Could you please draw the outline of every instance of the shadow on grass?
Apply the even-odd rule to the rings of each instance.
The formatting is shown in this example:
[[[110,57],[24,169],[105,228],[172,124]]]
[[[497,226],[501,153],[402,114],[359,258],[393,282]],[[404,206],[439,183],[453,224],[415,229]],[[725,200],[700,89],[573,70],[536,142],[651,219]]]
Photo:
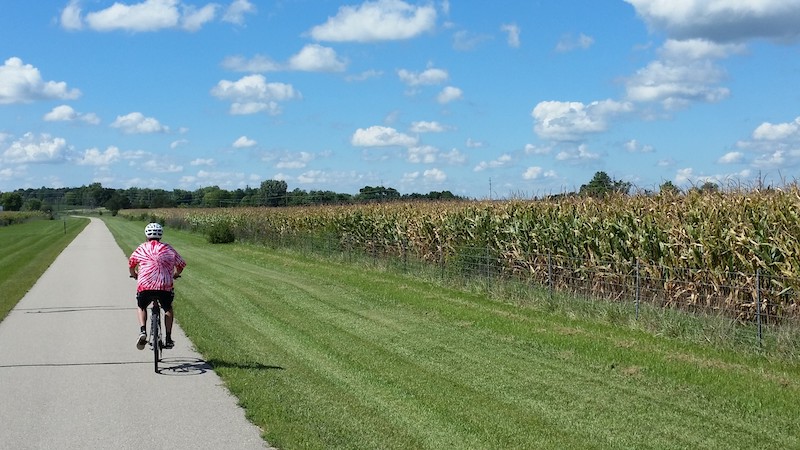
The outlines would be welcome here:
[[[266,365],[254,362],[234,362],[216,359],[212,359],[207,362],[213,369],[222,368],[247,369],[262,370],[285,370],[284,367],[272,365]]]

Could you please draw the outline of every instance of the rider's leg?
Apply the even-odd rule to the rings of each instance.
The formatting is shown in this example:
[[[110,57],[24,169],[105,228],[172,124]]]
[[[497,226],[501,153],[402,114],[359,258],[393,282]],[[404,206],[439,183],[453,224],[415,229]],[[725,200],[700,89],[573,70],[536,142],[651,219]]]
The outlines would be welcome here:
[[[150,303],[150,299],[146,296],[140,292],[136,295],[138,310],[137,315],[140,328],[140,330],[143,334],[146,330],[146,317],[147,313],[146,309]]]
[[[164,318],[166,337],[167,342],[172,342],[171,336],[174,318],[174,307],[173,309],[174,292],[172,291],[166,295],[166,298],[162,298],[162,306],[164,309]]]
[[[167,335],[171,336],[172,328],[173,324],[174,314],[172,309],[168,310],[170,311],[165,311],[165,330]]]
[[[140,327],[145,327],[146,321],[146,309],[137,308],[138,310],[138,319]]]
[[[137,339],[136,347],[140,350],[143,350],[145,346],[147,338],[146,333],[145,319],[146,315],[146,308],[139,307],[137,314],[139,320],[140,327],[140,331],[139,336]]]

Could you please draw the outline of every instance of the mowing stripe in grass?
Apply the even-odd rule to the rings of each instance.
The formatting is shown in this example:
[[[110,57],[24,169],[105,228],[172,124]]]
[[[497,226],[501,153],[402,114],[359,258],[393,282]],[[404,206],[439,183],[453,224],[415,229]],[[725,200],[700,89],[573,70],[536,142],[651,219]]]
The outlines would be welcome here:
[[[210,246],[201,237],[167,230],[167,236],[190,263],[177,288],[176,310],[182,327],[246,409],[249,418],[264,429],[269,441],[282,448],[789,448],[799,446],[796,419],[800,414],[800,369],[790,363],[701,346],[587,319],[572,319],[558,313],[500,303],[397,274],[243,245]],[[128,252],[134,246],[144,225],[111,220],[109,226],[124,236]]]
[[[698,403],[672,400],[669,395],[660,398],[649,398],[658,396],[650,394],[648,390],[637,390],[632,393],[628,392],[629,397],[618,395],[621,388],[610,383],[607,379],[611,373],[607,365],[598,365],[595,360],[587,373],[587,367],[573,368],[577,362],[575,358],[565,364],[551,362],[552,352],[563,351],[562,346],[575,352],[582,346],[588,347],[587,352],[592,352],[597,345],[596,338],[586,333],[576,333],[566,332],[551,336],[549,344],[554,345],[560,341],[559,347],[553,348],[543,344],[535,345],[542,338],[547,339],[547,335],[534,337],[529,343],[533,343],[532,350],[545,348],[544,357],[533,362],[540,372],[535,377],[540,376],[545,380],[564,378],[563,388],[546,384],[537,389],[514,382],[527,379],[519,376],[519,371],[514,372],[505,367],[505,371],[511,372],[505,380],[499,380],[490,359],[483,355],[478,358],[469,358],[470,353],[461,349],[449,349],[442,346],[441,341],[437,344],[425,339],[419,340],[419,346],[410,349],[406,342],[406,359],[414,359],[416,366],[411,371],[413,377],[437,386],[450,396],[476,400],[482,391],[515,392],[537,392],[533,399],[539,398],[544,404],[558,404],[558,399],[566,399],[584,405],[576,411],[581,411],[587,407],[602,411],[609,416],[609,421],[600,427],[589,428],[594,439],[608,429],[609,439],[613,440],[613,436],[621,427],[613,419],[613,405],[623,410],[629,408],[631,399],[639,398],[644,401],[659,405],[659,408],[654,408],[656,416],[652,420],[659,420],[658,411],[668,411],[671,415],[677,413],[687,422],[700,422],[712,430],[721,426],[737,425],[728,423],[719,423],[714,416],[708,416],[707,405],[702,401]],[[326,357],[337,362],[348,361],[352,370],[353,362],[348,360],[346,351],[333,352],[330,348],[320,350],[320,354],[314,354],[314,348],[309,348],[306,342],[313,342],[309,335],[331,347],[331,343],[346,342],[362,353],[370,346],[363,342],[353,340],[353,330],[358,330],[374,341],[381,338],[382,333],[378,333],[360,318],[366,315],[381,316],[380,325],[393,324],[396,332],[399,320],[381,314],[378,309],[381,299],[376,297],[365,313],[352,314],[342,307],[337,308],[319,300],[324,297],[316,293],[307,304],[301,301],[303,297],[302,292],[295,292],[285,296],[294,302],[288,305],[277,302],[263,307],[271,314],[293,318],[287,327],[296,334],[299,330],[310,330],[302,336],[295,335],[286,340],[277,343],[277,347],[284,347],[302,344],[294,357],[307,359],[311,361],[326,361]],[[423,361],[434,368],[428,371],[434,374],[450,371],[456,376],[458,371],[453,371],[453,367],[466,367],[472,372],[466,380],[476,380],[475,368],[488,368],[490,373],[483,375],[484,382],[478,384],[473,391],[459,390],[457,385],[434,379],[439,375],[428,376],[423,367],[418,367]],[[472,411],[465,405],[443,403],[446,409],[465,411],[456,422],[470,425],[468,429],[480,429],[470,418],[474,418],[487,429],[492,422],[481,412],[492,411],[484,401],[475,403],[481,405],[481,411]],[[440,334],[448,327],[453,328],[452,312],[436,310],[442,303],[430,298],[425,292],[414,293],[410,298],[421,298],[429,306],[428,312],[441,317],[446,313],[448,317],[438,320],[435,326]],[[273,283],[292,284],[296,290],[300,283],[312,286],[330,284],[320,280],[330,279],[330,273],[322,273],[319,279],[308,279],[306,274],[300,282],[286,277],[286,273],[282,272],[280,277],[261,277],[263,286],[269,286]],[[559,424],[574,423],[581,430],[581,417],[570,417],[570,406],[568,400],[563,408],[556,409],[559,413],[553,416],[553,429],[559,429]],[[488,336],[480,336],[475,340],[466,339],[468,334],[456,333],[455,339],[460,341],[459,345],[475,350],[486,346]],[[255,308],[248,317],[258,322],[250,325],[254,328],[263,327],[264,333],[275,333],[275,328],[271,327],[268,315],[259,316]],[[333,334],[331,330],[319,330],[315,328],[317,320],[334,328],[344,328],[351,331],[349,335],[324,338],[323,332]],[[274,297],[275,293],[266,288],[253,286],[242,294],[247,298],[254,298],[260,295],[266,298]],[[330,364],[326,364],[316,369],[339,382],[335,375],[339,370]],[[509,418],[510,410],[503,405],[501,417],[515,429],[522,429]],[[497,348],[488,349],[488,354],[498,354],[509,348],[506,341],[500,340]],[[257,276],[258,271],[252,271],[242,280],[237,280],[230,286],[222,287],[227,290]],[[525,361],[525,354],[512,354],[500,359],[506,363],[510,360]],[[666,436],[675,444],[687,439],[684,432]],[[735,429],[747,431],[747,418],[743,417]],[[369,360],[377,356],[381,359],[392,359],[396,366],[399,358],[388,358],[384,355],[366,354]],[[690,446],[709,439],[703,436],[685,443]],[[356,301],[352,310],[364,309],[365,301]],[[597,398],[597,385],[605,387],[598,392],[603,393],[607,392],[607,397]],[[524,329],[513,330],[512,336],[525,336]],[[367,286],[376,286],[382,284],[379,278],[370,281]],[[407,334],[417,332],[407,320],[405,324],[409,327]],[[702,399],[702,395],[690,395],[688,391],[684,396]],[[450,353],[461,360],[453,360],[445,358]],[[532,397],[527,397],[529,401],[524,407],[535,407],[530,402]],[[424,422],[431,428],[432,421],[427,418]],[[498,430],[491,430],[494,437],[498,436]],[[352,325],[344,322],[349,317],[352,321]],[[585,397],[580,393],[592,393],[589,397]],[[549,373],[541,373],[543,368],[547,368]],[[563,443],[565,439],[559,436],[558,441]],[[353,305],[352,299],[344,304]],[[390,340],[398,334],[387,336]],[[365,386],[355,386],[363,391]],[[495,305],[495,309],[506,309]],[[573,435],[581,432],[572,430]],[[463,302],[459,301],[457,305],[462,306]],[[240,264],[240,272],[244,266]],[[517,312],[516,317],[522,316]],[[321,308],[321,302],[325,307]],[[347,284],[346,278],[343,282]]]
[[[269,310],[270,316],[265,316],[254,310],[239,315],[247,318],[246,325],[268,337],[277,351],[290,354],[296,363],[304,364],[306,369],[330,384],[329,389],[335,388],[358,395],[356,400],[365,407],[376,406],[378,411],[394,410],[400,418],[422,415],[416,419],[416,425],[422,427],[418,432],[422,435],[435,435],[439,413],[425,417],[426,411],[437,413],[433,407],[442,403],[447,410],[460,411],[462,407],[440,396],[445,396],[459,403],[459,399],[470,399],[483,393],[464,386],[425,368],[417,361],[427,356],[421,353],[399,356],[379,343],[370,342],[369,336],[380,336],[380,331],[367,320],[356,319],[354,324],[347,324],[341,319],[357,317],[339,313],[334,305],[327,305],[320,311],[320,293],[309,292],[301,288],[295,280],[286,280],[285,275],[281,281],[292,285],[292,290],[286,294],[270,290],[271,283],[279,283],[278,279],[267,279],[260,291],[251,289],[247,282],[254,274],[241,279],[232,280],[250,300],[241,302],[238,307],[245,305],[250,309],[254,304],[254,297],[274,299],[262,307]],[[469,424],[475,421],[485,427],[494,420],[502,420],[503,426],[524,429],[524,424],[510,424],[508,405],[499,405],[500,415],[487,406],[490,402],[484,402],[481,410],[463,417],[464,421],[448,421],[442,425],[442,435],[453,435],[446,431],[454,425],[471,429],[480,429]],[[419,383],[428,378],[436,379],[435,385],[445,385],[445,389],[420,394],[420,388],[430,383]],[[489,445],[490,441],[434,442],[426,445]],[[418,397],[408,404],[392,399],[408,397],[407,390]],[[431,405],[418,406],[427,396],[434,396]],[[401,391],[385,393],[387,387],[397,387]],[[224,281],[219,292],[226,292],[230,288]],[[285,323],[278,323],[274,316],[285,318]],[[203,285],[201,290],[215,289],[210,285]],[[292,302],[283,302],[288,297]],[[521,417],[530,418],[528,413]]]

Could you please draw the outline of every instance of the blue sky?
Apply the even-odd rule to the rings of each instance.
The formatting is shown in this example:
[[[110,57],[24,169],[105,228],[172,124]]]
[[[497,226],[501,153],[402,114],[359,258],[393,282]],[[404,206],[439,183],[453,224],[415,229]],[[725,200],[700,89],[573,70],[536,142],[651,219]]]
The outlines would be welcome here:
[[[683,188],[711,181],[726,187],[792,183],[797,179],[800,156],[800,0],[669,0],[449,1],[205,0],[47,0],[0,3],[0,191],[33,187],[75,187],[96,182],[112,188],[141,187],[190,190],[215,185],[231,190],[271,179],[285,180],[290,189],[323,190],[355,194],[362,186],[391,186],[402,193],[444,191],[475,198],[530,197],[576,190],[599,170],[642,189],[656,190],[667,180]]]

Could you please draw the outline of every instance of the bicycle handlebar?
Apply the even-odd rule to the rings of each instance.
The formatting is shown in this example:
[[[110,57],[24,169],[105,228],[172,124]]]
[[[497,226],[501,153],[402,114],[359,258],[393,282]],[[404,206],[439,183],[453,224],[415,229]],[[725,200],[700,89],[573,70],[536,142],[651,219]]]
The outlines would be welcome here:
[[[181,278],[181,275],[179,274],[173,276],[173,279]],[[139,278],[135,275],[129,275],[129,277],[134,279],[138,279]]]

